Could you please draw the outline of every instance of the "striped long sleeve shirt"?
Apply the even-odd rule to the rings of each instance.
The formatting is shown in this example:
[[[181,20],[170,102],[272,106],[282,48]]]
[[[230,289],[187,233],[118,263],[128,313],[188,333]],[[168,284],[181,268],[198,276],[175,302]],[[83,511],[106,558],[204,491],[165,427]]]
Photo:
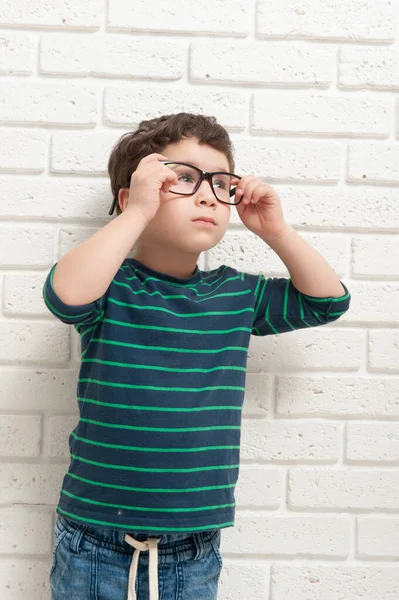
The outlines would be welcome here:
[[[265,336],[323,325],[336,320],[349,309],[350,295],[344,283],[345,294],[338,298],[316,298],[300,293],[289,279],[244,273],[225,265],[210,271],[195,270],[189,279],[181,279],[152,270],[134,258],[125,258],[103,297],[82,306],[66,305],[56,294],[52,284],[54,265],[47,276],[42,292],[46,306],[63,323],[74,325],[81,338],[81,361],[77,386],[79,421],[69,437],[70,464],[62,483],[57,512],[67,518],[88,524],[146,533],[194,532],[233,526],[235,514],[235,489],[239,472],[241,417],[245,389],[247,354],[251,335]]]

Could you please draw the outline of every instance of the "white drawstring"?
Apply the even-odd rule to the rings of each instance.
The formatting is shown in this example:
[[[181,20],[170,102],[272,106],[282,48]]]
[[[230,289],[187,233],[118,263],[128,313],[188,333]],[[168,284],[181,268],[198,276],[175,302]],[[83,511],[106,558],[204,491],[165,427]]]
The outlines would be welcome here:
[[[124,540],[137,550],[134,552],[131,563],[129,572],[128,591],[128,600],[137,600],[135,589],[135,585],[137,573],[139,557],[141,551],[149,550],[149,594],[150,600],[159,600],[158,577],[158,554],[157,549],[159,538],[149,538],[142,542],[137,540],[128,534],[125,534]]]

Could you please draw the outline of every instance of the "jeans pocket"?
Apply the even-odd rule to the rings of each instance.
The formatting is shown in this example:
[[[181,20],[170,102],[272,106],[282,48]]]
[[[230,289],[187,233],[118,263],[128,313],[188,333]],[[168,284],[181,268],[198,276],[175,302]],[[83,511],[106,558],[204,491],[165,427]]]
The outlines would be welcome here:
[[[57,555],[57,551],[59,546],[68,533],[68,531],[64,525],[60,522],[59,516],[57,516],[53,534],[52,560],[51,564],[50,575],[51,578],[56,566]]]
[[[221,530],[219,529],[218,529],[215,534],[210,540],[210,543],[219,564],[220,572],[221,572],[223,565],[223,560],[220,551],[221,534]]]

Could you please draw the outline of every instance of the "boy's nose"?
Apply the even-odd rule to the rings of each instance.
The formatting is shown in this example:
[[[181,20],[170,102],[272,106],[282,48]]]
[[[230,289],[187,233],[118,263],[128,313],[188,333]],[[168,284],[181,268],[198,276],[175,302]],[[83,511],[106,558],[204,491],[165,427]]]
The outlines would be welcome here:
[[[205,203],[211,205],[216,204],[217,200],[213,192],[212,186],[210,181],[203,180],[199,188],[196,193],[196,201],[200,203]]]

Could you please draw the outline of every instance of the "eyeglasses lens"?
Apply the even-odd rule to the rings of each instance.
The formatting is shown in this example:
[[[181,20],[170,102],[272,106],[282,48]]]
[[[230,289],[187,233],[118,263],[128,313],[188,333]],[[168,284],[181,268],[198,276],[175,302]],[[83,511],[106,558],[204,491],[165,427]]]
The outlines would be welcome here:
[[[177,185],[170,187],[170,191],[180,194],[192,194],[200,179],[200,172],[188,165],[170,163],[166,165],[176,173],[178,180]],[[231,204],[236,204],[235,197],[234,195],[230,196],[230,191],[234,189],[237,184],[232,185],[231,182],[234,178],[233,176],[227,173],[218,173],[212,176],[212,183],[215,194],[220,201]]]

